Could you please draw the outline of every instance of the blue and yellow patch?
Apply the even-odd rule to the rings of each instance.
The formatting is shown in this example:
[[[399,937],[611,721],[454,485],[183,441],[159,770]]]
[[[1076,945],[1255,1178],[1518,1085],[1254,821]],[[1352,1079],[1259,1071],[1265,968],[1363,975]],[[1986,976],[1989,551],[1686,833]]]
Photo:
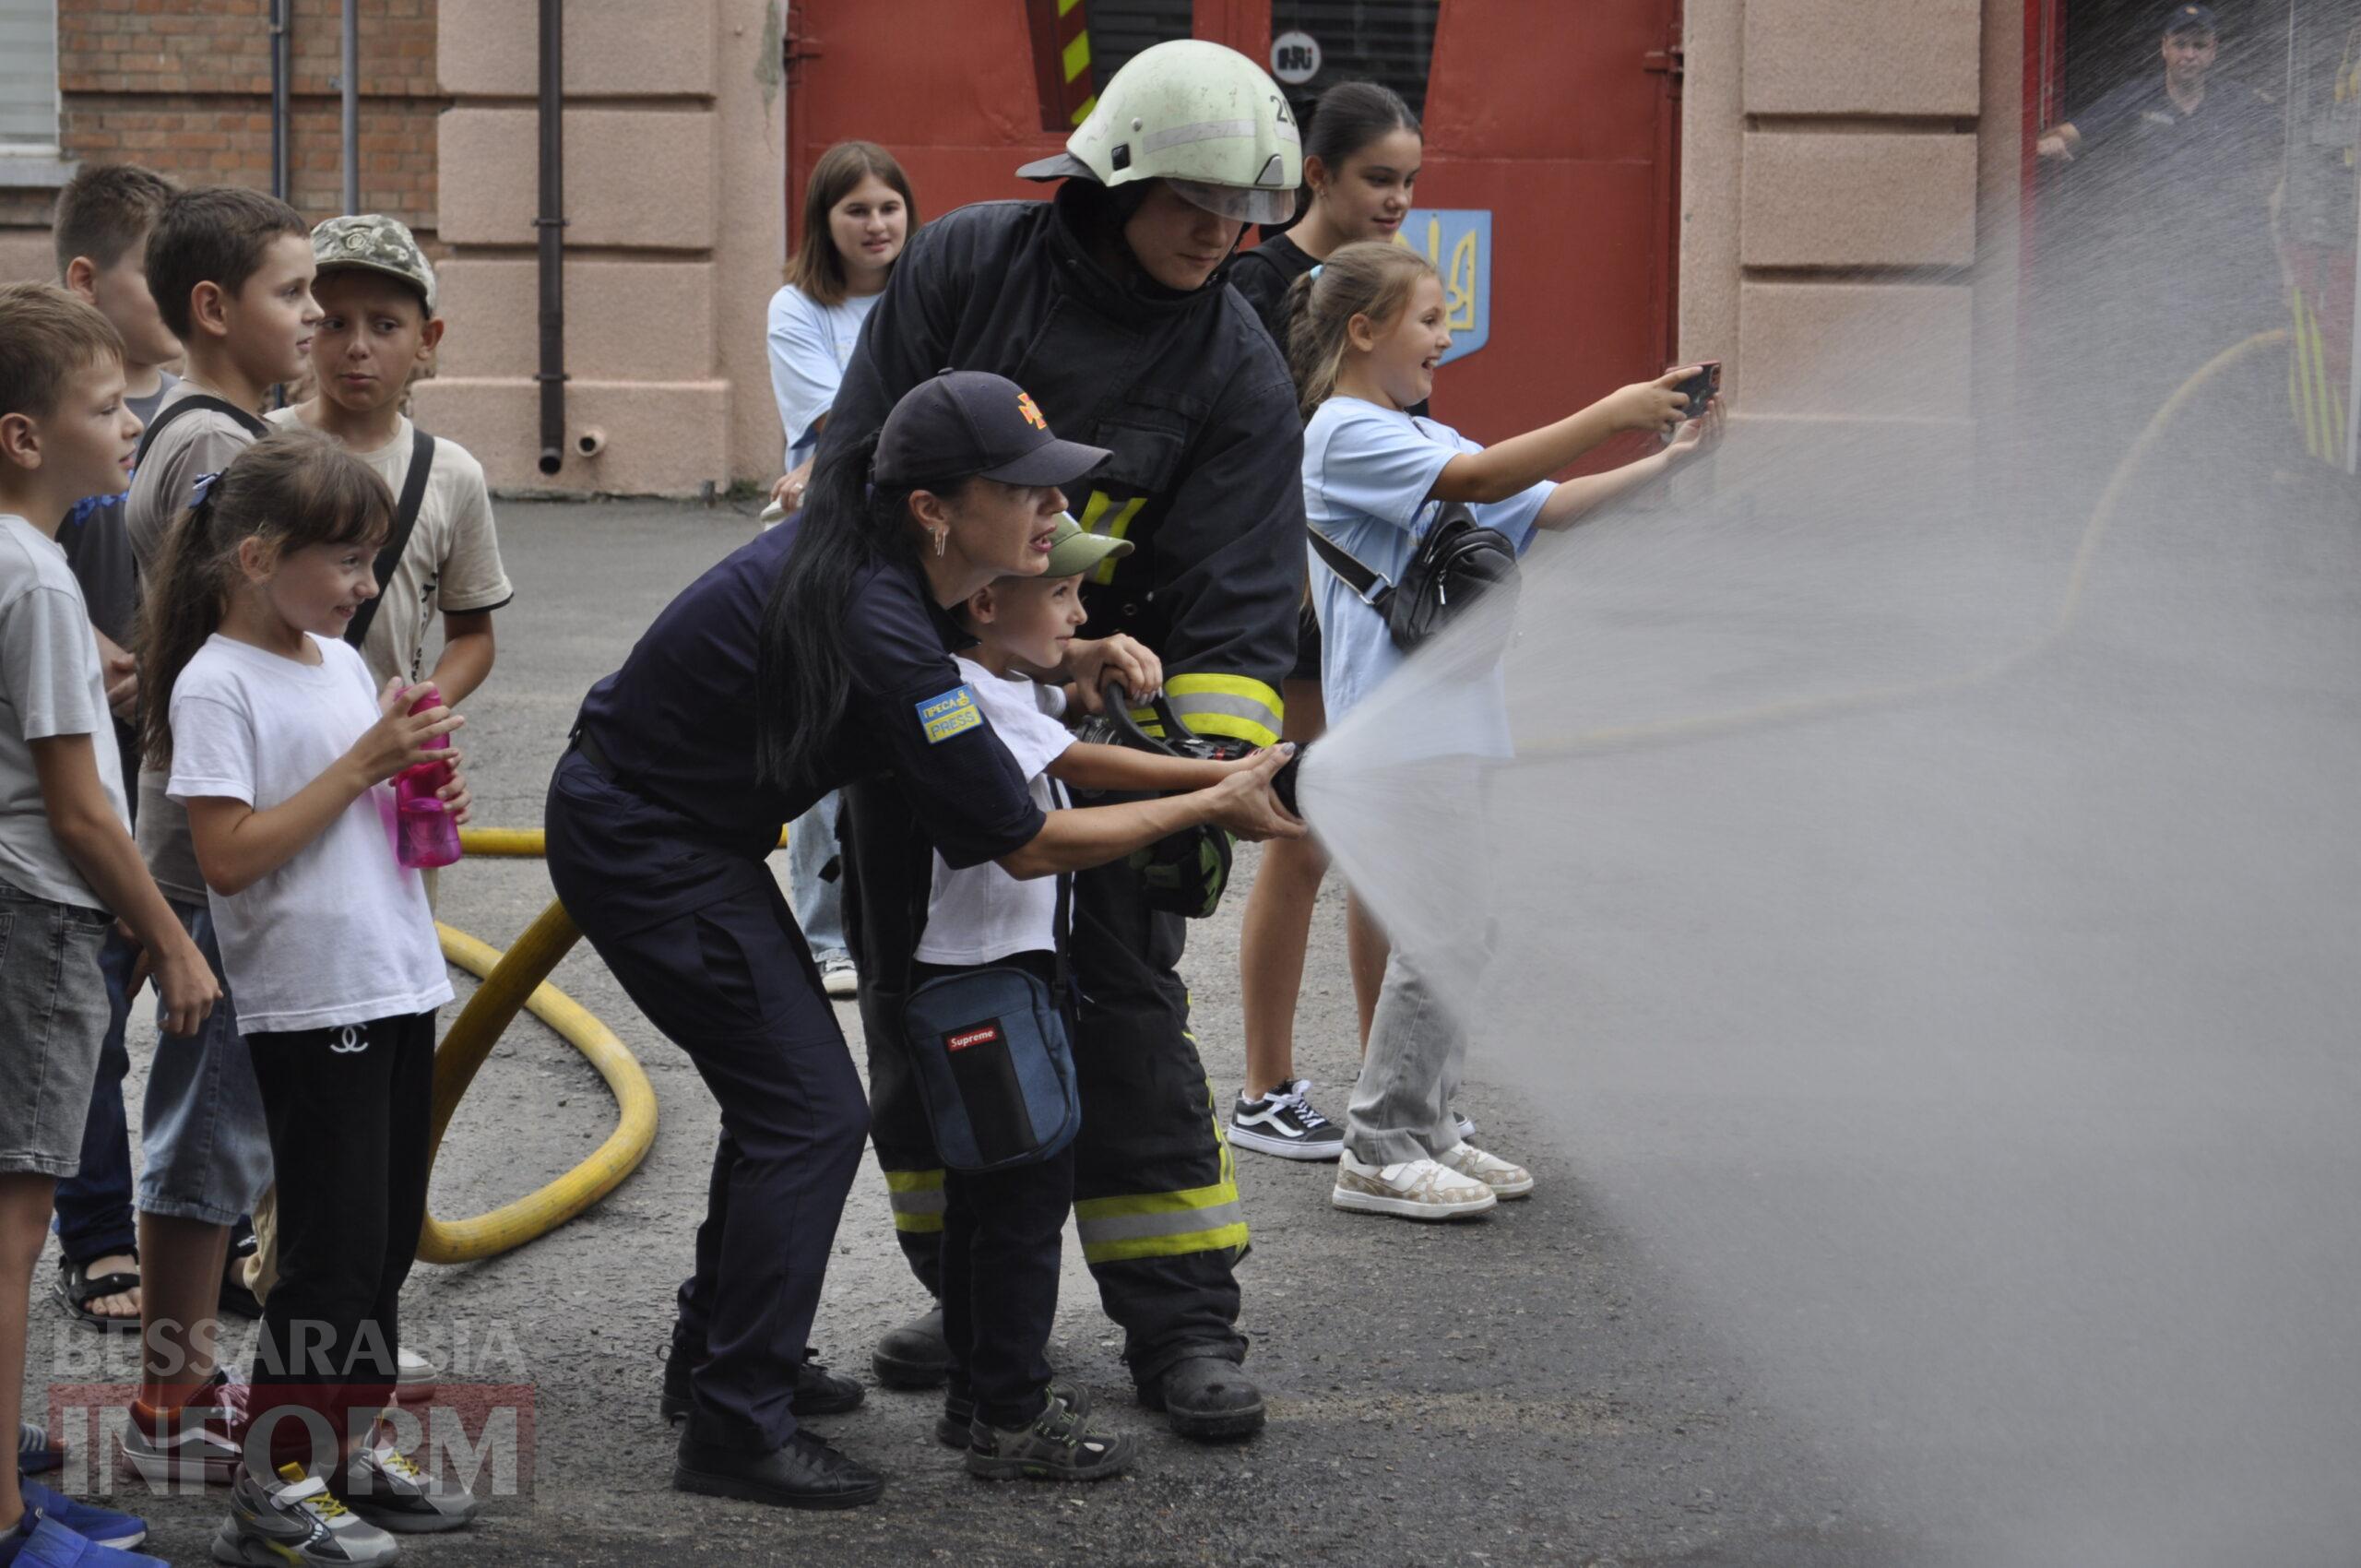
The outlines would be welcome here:
[[[971,686],[964,683],[948,692],[916,705],[916,710],[929,743],[938,743],[984,724],[985,720]]]

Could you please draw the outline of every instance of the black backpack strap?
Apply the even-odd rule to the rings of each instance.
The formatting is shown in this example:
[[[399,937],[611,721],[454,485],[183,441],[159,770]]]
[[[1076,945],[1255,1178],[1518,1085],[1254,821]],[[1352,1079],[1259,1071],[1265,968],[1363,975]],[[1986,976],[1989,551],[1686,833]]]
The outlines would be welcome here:
[[[1381,600],[1394,587],[1388,580],[1364,564],[1316,529],[1309,529],[1310,543],[1325,564],[1367,603],[1382,609]]]
[[[135,454],[134,467],[144,461],[151,445],[162,431],[184,414],[202,410],[217,412],[230,417],[257,439],[268,434],[271,426],[249,410],[209,394],[194,394],[178,400],[162,410],[144,432]]]
[[[374,571],[380,593],[361,603],[345,633],[345,640],[357,649],[362,647],[382,600],[384,593],[415,529],[433,459],[434,437],[414,425],[411,457],[387,542],[375,557]]]
[[[1078,1017],[1080,1004],[1080,995],[1071,962],[1071,901],[1073,873],[1058,875],[1053,920],[1054,996],[1060,1007]]]

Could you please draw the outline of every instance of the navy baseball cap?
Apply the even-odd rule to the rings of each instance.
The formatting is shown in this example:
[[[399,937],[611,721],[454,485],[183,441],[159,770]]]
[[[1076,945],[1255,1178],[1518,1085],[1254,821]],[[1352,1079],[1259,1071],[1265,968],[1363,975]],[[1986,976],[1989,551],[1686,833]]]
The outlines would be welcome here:
[[[1064,485],[1086,476],[1111,455],[1107,449],[1058,439],[1030,396],[1010,379],[985,372],[946,370],[906,393],[884,421],[874,459],[875,482],[897,489],[979,476],[1014,485]]]
[[[2201,4],[2182,4],[2173,6],[2165,15],[2161,33],[2166,37],[2190,31],[2219,32],[2216,15],[2210,6]]]

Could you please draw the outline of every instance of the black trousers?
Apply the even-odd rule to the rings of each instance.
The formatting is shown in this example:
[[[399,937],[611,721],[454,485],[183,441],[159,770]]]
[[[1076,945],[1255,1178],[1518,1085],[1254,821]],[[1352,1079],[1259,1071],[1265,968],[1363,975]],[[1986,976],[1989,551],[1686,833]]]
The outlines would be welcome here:
[[[954,1399],[971,1399],[986,1423],[1004,1429],[1025,1426],[1040,1412],[1051,1371],[1045,1357],[1058,1300],[1063,1225],[1073,1201],[1074,1148],[1071,1144],[1048,1159],[991,1172],[945,1171],[939,1282],[951,1359],[950,1393]],[[1056,967],[1049,953],[1026,953],[995,961],[1000,965],[1026,968],[1053,985]],[[912,968],[914,983],[957,972],[954,968],[919,963]]]
[[[1107,1314],[1125,1330],[1125,1358],[1136,1381],[1146,1382],[1191,1356],[1243,1360],[1247,1341],[1234,1327],[1241,1303],[1234,1269],[1249,1241],[1230,1154],[1222,1136],[1213,1092],[1189,1031],[1187,990],[1175,971],[1184,943],[1184,921],[1148,909],[1138,877],[1121,862],[1077,874],[1073,894],[1072,963],[1083,993],[1074,1047],[1084,1120],[1074,1147],[1075,1225]],[[846,926],[862,978],[860,1008],[869,1053],[872,1133],[889,1188],[898,1239],[916,1276],[936,1295],[943,1295],[943,1245],[948,1202],[946,1181],[900,1039],[899,1019],[931,878],[931,849],[896,787],[874,781],[848,788],[838,830],[846,859]]]
[[[315,1432],[298,1413],[308,1411],[326,1420],[337,1444],[349,1446],[367,1433],[352,1430],[390,1400],[397,1376],[398,1295],[410,1269],[426,1211],[435,1015],[430,1012],[353,1025],[245,1037],[264,1105],[277,1178],[280,1277],[267,1301],[256,1345],[251,1406],[259,1433],[267,1420],[273,1467],[292,1459],[314,1470]]]
[[[577,752],[568,752],[553,777],[545,814],[549,871],[559,897],[635,1004],[694,1063],[720,1105],[721,1125],[691,1275],[679,1289],[675,1342],[691,1355],[692,1422],[701,1438],[765,1451],[781,1446],[797,1427],[789,1406],[835,1235],[868,1131],[867,1106],[848,1051],[789,908],[763,861],[701,845],[680,820],[609,780]]]

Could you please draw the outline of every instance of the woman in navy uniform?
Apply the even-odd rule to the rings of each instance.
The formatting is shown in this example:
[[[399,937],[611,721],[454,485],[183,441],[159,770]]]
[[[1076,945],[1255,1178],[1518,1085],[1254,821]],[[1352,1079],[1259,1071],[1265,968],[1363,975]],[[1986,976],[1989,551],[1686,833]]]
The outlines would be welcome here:
[[[1170,708],[1194,734],[1244,749],[1278,742],[1305,565],[1300,418],[1282,356],[1221,271],[1247,224],[1291,214],[1301,169],[1299,139],[1283,94],[1251,60],[1218,44],[1184,39],[1145,49],[1117,72],[1063,154],[1019,172],[1062,184],[1051,202],[987,202],[960,208],[923,229],[906,250],[848,365],[821,452],[876,427],[898,397],[944,364],[1009,374],[1026,383],[1053,423],[1111,450],[1076,510],[1083,527],[1135,546],[1084,582],[1091,625],[1133,636],[1163,658]],[[1140,1396],[1182,1435],[1209,1442],[1250,1435],[1265,1418],[1260,1392],[1244,1373],[1236,1265],[1249,1240],[1231,1159],[1190,1029],[1181,917],[1152,907],[1141,874],[1115,864],[1075,878],[1073,958],[1084,994],[1074,1045],[1085,1121],[1076,1144],[1076,1230]],[[920,1280],[938,1295],[943,1176],[918,1099],[883,1022],[898,1015],[931,870],[891,795],[866,786],[847,795],[848,930],[860,971],[876,1137],[900,1241]],[[937,1310],[886,1335],[872,1358],[881,1380],[916,1387],[942,1382],[947,1360]]]
[[[798,1429],[796,1416],[859,1403],[859,1386],[811,1364],[806,1343],[833,1238],[869,1126],[863,1093],[813,960],[765,861],[783,824],[828,790],[891,771],[924,837],[955,867],[993,861],[1021,878],[1082,869],[1127,854],[1190,824],[1214,822],[1249,837],[1300,834],[1267,786],[1282,757],[1192,795],[1046,814],[1033,804],[1014,764],[963,692],[951,653],[968,641],[945,611],[997,576],[1040,573],[1069,485],[1105,461],[1105,450],[1059,440],[1015,383],[965,372],[927,380],[902,398],[876,437],[825,462],[806,511],[726,558],[682,593],[585,703],[547,799],[548,868],[564,904],[644,1014],[689,1055],[720,1105],[722,1127],[692,1277],[681,1286],[667,1404],[687,1407],[673,1482],[682,1490],[796,1506],[853,1506],[883,1492],[878,1474]],[[1091,695],[1112,674],[1148,687],[1158,674],[1121,645],[1075,642],[1064,674]]]

